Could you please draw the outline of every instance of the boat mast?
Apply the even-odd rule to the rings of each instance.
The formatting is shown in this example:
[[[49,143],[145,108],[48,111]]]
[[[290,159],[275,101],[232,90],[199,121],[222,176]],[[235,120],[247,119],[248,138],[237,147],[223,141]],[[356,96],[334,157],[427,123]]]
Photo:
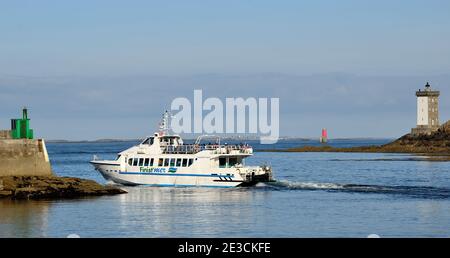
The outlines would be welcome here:
[[[166,135],[170,135],[171,128],[170,125],[170,119],[173,117],[170,112],[166,110],[162,116],[161,122],[159,124],[159,135],[162,136]]]

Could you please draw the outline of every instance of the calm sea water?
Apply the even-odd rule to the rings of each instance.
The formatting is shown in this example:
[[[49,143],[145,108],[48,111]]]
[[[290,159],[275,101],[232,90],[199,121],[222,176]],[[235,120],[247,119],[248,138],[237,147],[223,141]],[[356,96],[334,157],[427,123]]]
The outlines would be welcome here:
[[[431,162],[418,159],[414,156],[398,154],[320,153],[282,153],[258,152],[246,161],[248,165],[267,163],[272,164],[277,182],[269,185],[261,184],[255,187],[230,189],[151,187],[125,187],[129,194],[72,200],[44,201],[0,201],[0,237],[65,237],[71,233],[85,237],[365,237],[372,233],[385,237],[450,237],[450,162]],[[95,153],[102,158],[114,158],[118,152],[131,146],[136,142],[112,142],[108,143],[54,143],[47,146],[54,171],[59,175],[93,179],[104,184],[103,178],[87,163]],[[385,143],[389,140],[335,140],[330,143],[335,146],[356,146]],[[291,140],[281,142],[269,148],[283,148],[318,144],[314,141]],[[268,147],[255,144],[256,150]]]

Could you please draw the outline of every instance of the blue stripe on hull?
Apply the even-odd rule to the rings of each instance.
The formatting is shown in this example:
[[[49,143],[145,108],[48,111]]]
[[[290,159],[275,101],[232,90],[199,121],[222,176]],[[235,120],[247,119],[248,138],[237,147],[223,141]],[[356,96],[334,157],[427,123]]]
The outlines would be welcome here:
[[[179,184],[143,184],[143,186],[149,186],[166,187],[197,187],[214,188],[232,188],[236,186],[224,186],[206,185],[197,185]]]
[[[194,187],[217,188],[231,188],[235,187],[240,184],[231,186],[229,185],[207,185],[185,184],[147,184],[131,182],[126,179],[112,179],[113,181],[120,180],[119,183],[123,184],[138,185],[144,186],[167,187]],[[202,177],[225,178],[234,178],[234,175],[226,175],[228,176],[223,175],[201,174],[192,174],[170,173],[162,173],[140,172],[118,172],[119,174],[126,175],[145,175],[147,176],[151,175],[156,176],[179,176]],[[224,183],[227,182],[225,179]]]

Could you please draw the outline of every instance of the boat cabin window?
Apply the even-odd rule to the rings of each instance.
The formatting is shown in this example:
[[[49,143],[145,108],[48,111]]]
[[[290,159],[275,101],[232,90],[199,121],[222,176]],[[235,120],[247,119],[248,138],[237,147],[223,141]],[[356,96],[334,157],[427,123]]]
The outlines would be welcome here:
[[[154,160],[153,158],[149,159],[151,158],[145,158],[144,161],[143,167],[144,165],[144,167],[153,166]]]
[[[192,165],[194,160],[192,159],[182,158],[184,159],[178,158],[179,159],[173,158],[164,158],[166,159],[160,158],[158,161],[158,166],[163,167],[188,167]],[[150,159],[149,164],[151,166],[153,166],[153,159]]]
[[[141,158],[139,160],[139,166],[143,166],[144,162],[144,160],[145,159]]]
[[[226,159],[227,158],[219,158],[219,167],[223,168],[226,167],[226,162],[227,164]]]
[[[139,159],[135,158],[134,158],[133,162],[133,166],[137,166],[138,164]]]
[[[128,165],[132,166],[131,165],[133,164],[133,160],[134,159],[130,158],[128,160]]]
[[[122,155],[118,155],[117,158],[117,160],[119,160],[121,156]]]

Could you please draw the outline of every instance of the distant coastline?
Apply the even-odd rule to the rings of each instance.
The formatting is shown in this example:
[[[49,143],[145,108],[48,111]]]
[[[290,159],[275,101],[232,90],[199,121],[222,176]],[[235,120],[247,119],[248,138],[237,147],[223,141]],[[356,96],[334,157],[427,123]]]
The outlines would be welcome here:
[[[67,140],[59,139],[56,139],[52,140],[46,140],[47,143],[93,143],[112,142],[137,142],[143,140],[141,139],[106,139],[88,140]]]
[[[91,143],[114,142],[138,142],[144,139],[120,139],[110,138],[112,139],[107,139],[85,140],[72,140],[58,139],[46,140],[47,143]],[[394,140],[394,138],[385,137],[351,137],[347,138],[332,138],[328,141],[344,141],[349,140],[347,141],[356,140]],[[310,137],[312,138],[304,137],[280,137],[279,141],[318,141],[318,137]],[[245,138],[225,137],[221,137],[221,140],[236,141],[259,141],[259,138]],[[196,140],[196,138],[185,138],[185,140],[192,141]]]
[[[340,148],[327,145],[317,146],[306,146],[284,149],[271,149],[259,150],[263,152],[342,152],[379,153],[397,153],[414,154],[432,156],[434,160],[450,161],[450,120],[444,124],[435,132],[434,132],[429,135],[417,135],[407,134],[387,144],[377,146],[375,145],[369,146],[347,147]]]

